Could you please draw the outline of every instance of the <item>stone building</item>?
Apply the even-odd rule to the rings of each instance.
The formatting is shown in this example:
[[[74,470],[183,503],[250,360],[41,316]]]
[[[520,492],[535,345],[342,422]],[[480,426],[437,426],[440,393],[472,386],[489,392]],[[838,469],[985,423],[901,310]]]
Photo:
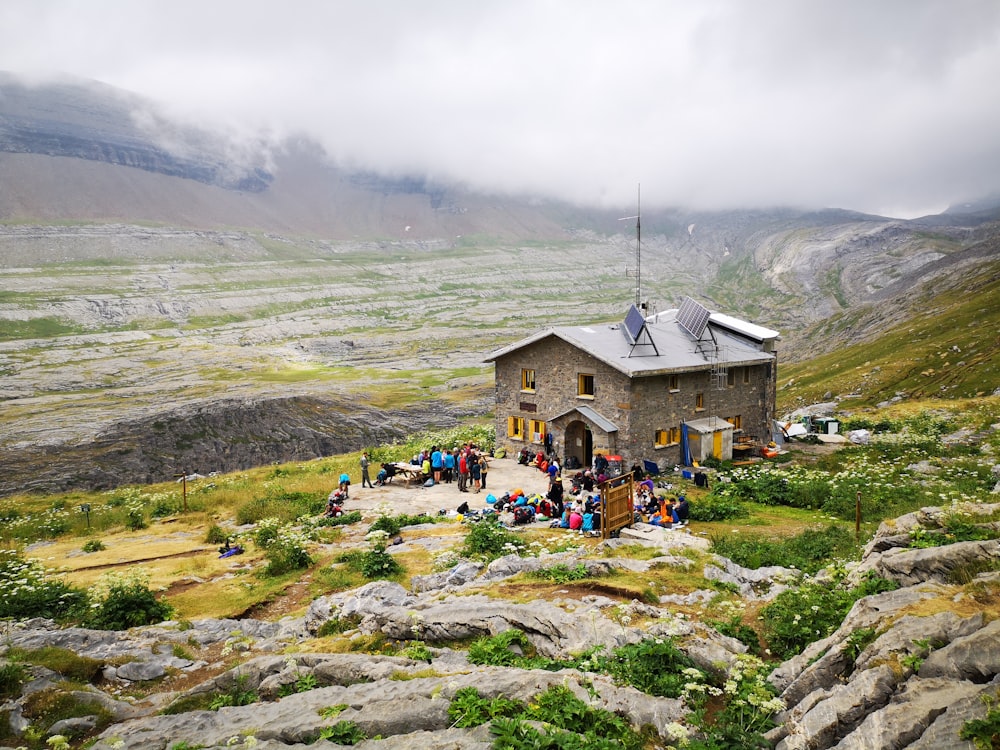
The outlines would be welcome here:
[[[649,460],[661,467],[690,463],[692,446],[700,447],[695,459],[711,455],[731,459],[733,444],[768,442],[775,411],[778,332],[703,308],[686,297],[680,308],[644,318],[634,305],[623,323],[549,328],[497,351],[486,360],[495,363],[497,445],[514,454],[527,445],[535,452],[549,433],[555,452],[568,468],[591,465],[595,454],[620,455],[626,467]]]

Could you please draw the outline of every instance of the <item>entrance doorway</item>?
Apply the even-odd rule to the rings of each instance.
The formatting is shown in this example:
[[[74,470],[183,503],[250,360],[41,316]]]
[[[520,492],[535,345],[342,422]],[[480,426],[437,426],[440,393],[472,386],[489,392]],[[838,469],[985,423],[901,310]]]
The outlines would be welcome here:
[[[565,451],[564,462],[568,464],[571,457],[577,460],[580,467],[588,467],[592,464],[593,456],[593,436],[589,426],[584,421],[576,420],[567,424],[565,431]]]

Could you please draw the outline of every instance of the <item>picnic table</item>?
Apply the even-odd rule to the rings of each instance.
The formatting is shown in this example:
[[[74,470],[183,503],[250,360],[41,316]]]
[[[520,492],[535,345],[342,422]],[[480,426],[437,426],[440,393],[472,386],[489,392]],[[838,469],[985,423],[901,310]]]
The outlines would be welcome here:
[[[423,483],[424,477],[421,467],[413,464],[402,462],[398,462],[393,464],[396,471],[396,475],[402,477],[408,487],[414,483]]]

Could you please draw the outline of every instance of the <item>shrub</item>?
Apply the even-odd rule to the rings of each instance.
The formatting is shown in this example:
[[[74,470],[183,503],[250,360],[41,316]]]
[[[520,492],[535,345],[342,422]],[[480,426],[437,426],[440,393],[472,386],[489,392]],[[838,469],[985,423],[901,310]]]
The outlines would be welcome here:
[[[219,526],[213,523],[206,532],[205,542],[209,544],[218,545],[224,544],[230,536]]]
[[[339,721],[333,725],[323,728],[319,734],[319,739],[325,740],[332,743],[340,745],[352,746],[367,739],[367,735],[355,722],[347,721]]]
[[[48,578],[47,573],[37,561],[24,559],[17,550],[0,550],[0,618],[15,619],[34,617],[43,617],[66,621],[87,601],[87,594],[58,580]]]
[[[485,636],[473,642],[470,646],[468,654],[469,663],[480,665],[503,666],[516,666],[527,656],[534,655],[535,649],[523,631],[510,629],[493,636]],[[516,645],[521,653],[514,652],[511,647]]]
[[[20,696],[21,687],[27,680],[28,676],[28,672],[24,665],[16,661],[7,661],[0,666],[0,699],[4,700]],[[7,659],[12,657],[8,652]]]
[[[330,527],[344,525],[360,522],[362,519],[362,514],[358,511],[352,511],[337,517],[330,517],[322,516],[312,522],[319,527]]]
[[[749,516],[749,511],[738,498],[717,494],[713,492],[696,501],[689,504],[689,515],[691,520],[706,522],[727,520],[735,518],[741,518]]]
[[[46,646],[37,649],[27,650],[13,647],[8,653],[8,658],[14,658],[25,663],[41,666],[51,670],[68,679],[76,682],[87,683],[93,682],[101,673],[104,663],[100,660],[79,655],[69,649],[52,646]]]
[[[250,705],[258,701],[259,697],[256,691],[247,687],[248,679],[246,675],[241,674],[236,676],[228,691],[216,694],[209,703],[208,709],[216,711],[220,708],[225,707]]]
[[[650,695],[675,698],[680,696],[686,683],[690,681],[690,670],[694,670],[704,678],[704,674],[696,668],[693,661],[676,647],[670,638],[664,639],[645,640],[637,644],[626,645],[615,649],[610,656],[603,659],[600,671],[605,671],[619,684],[626,684]]]
[[[104,550],[107,548],[100,539],[91,539],[83,544],[82,551],[86,553],[92,553]]]
[[[838,583],[809,581],[796,588],[786,590],[761,610],[765,638],[774,657],[784,660],[800,653],[807,645],[830,635],[841,623],[855,601],[865,596],[896,588],[896,583],[870,575],[860,586],[849,589]]]
[[[461,552],[464,556],[489,562],[505,555],[513,553],[520,555],[525,552],[526,546],[523,540],[516,534],[503,527],[498,520],[488,517],[477,523],[470,525]]]
[[[452,722],[452,726],[463,728],[469,728],[479,726],[498,717],[516,717],[523,713],[525,707],[522,702],[499,695],[491,699],[483,698],[475,687],[466,687],[457,690],[448,708],[448,715]]]
[[[403,568],[395,558],[387,552],[385,543],[387,536],[384,531],[375,531],[369,533],[366,538],[372,548],[360,556],[360,570],[367,579],[379,579],[390,578],[403,572]]]
[[[996,707],[999,695],[985,694],[982,699],[988,710],[984,718],[980,719],[971,719],[964,722],[959,732],[959,738],[972,742],[976,750],[992,750],[997,747],[1000,742],[1000,708]]]
[[[127,574],[115,573],[107,574],[101,578],[93,590],[90,610],[84,618],[84,623],[87,627],[106,630],[120,630],[157,623],[169,618],[174,608],[165,602],[158,600],[148,586],[148,578],[140,571],[133,571]]]
[[[527,577],[551,581],[558,584],[582,580],[589,577],[586,565],[580,562],[572,568],[564,563],[557,563],[559,564],[529,572]]]
[[[135,531],[147,528],[148,524],[145,518],[145,512],[143,506],[138,503],[130,503],[126,508],[126,527],[130,530]]]
[[[264,572],[270,576],[282,575],[292,571],[308,568],[314,562],[307,550],[308,538],[289,524],[278,526],[261,522],[255,535],[255,543],[263,549],[268,562]],[[272,521],[276,519],[265,519],[265,521]]]
[[[766,566],[780,566],[798,569],[810,574],[829,564],[832,559],[848,559],[857,555],[858,548],[850,532],[842,526],[831,524],[822,529],[810,529],[786,540],[774,540],[760,535],[748,534],[711,536],[712,551],[730,559],[742,566],[754,569]]]

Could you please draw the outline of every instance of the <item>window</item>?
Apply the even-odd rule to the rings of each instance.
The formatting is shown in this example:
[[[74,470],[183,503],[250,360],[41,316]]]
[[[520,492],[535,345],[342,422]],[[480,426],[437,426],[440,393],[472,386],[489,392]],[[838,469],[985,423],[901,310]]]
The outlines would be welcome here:
[[[545,438],[545,422],[540,420],[529,420],[529,428],[530,438],[533,443],[543,443]]]
[[[595,394],[595,388],[594,375],[590,374],[578,373],[578,397],[593,398]]]
[[[508,437],[513,439],[524,440],[524,420],[522,417],[514,416],[510,416],[508,419]]]
[[[733,368],[729,368],[727,371],[727,386],[731,387],[735,386],[736,382],[736,370]]]
[[[680,390],[679,387],[679,376],[675,374],[673,375],[667,375],[667,389],[672,392],[676,392]]]
[[[521,372],[522,381],[521,390],[524,391],[534,392],[536,390],[535,373],[534,369],[522,369]]]
[[[659,429],[655,431],[654,444],[654,448],[661,448],[680,443],[680,427],[666,429]]]
[[[696,410],[704,410],[704,393],[696,393],[695,406]]]
[[[741,415],[736,415],[731,417],[727,417],[726,421],[733,425],[736,430],[741,430]]]
[[[748,385],[750,382],[750,366],[742,367],[743,371],[743,384]]]

